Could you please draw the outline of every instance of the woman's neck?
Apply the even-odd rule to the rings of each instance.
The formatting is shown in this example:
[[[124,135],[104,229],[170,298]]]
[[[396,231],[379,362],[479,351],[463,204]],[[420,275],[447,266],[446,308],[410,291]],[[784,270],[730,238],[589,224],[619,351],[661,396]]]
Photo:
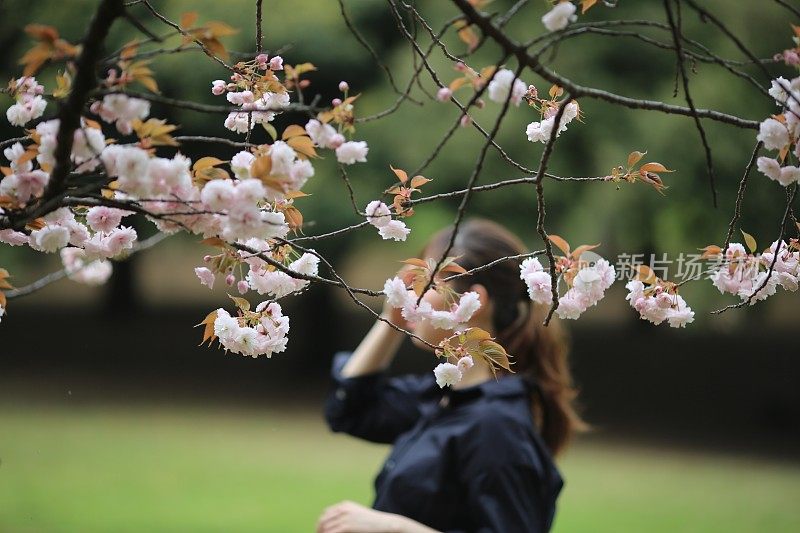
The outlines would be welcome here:
[[[453,390],[465,389],[485,382],[494,378],[492,371],[484,361],[476,361],[473,367],[463,373],[462,378],[459,382],[452,386]]]

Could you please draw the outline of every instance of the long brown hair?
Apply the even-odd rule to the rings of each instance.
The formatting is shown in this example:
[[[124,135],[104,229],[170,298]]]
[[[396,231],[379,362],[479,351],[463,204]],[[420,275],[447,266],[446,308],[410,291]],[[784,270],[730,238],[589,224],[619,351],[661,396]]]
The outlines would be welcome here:
[[[554,455],[563,450],[575,432],[585,430],[586,426],[573,405],[577,392],[573,384],[567,356],[568,352],[566,339],[558,320],[553,319],[546,328],[542,325],[548,309],[532,303],[527,294],[527,288],[519,275],[520,260],[507,260],[499,262],[491,267],[453,280],[455,290],[466,291],[473,283],[485,286],[494,308],[492,320],[497,340],[512,357],[514,371],[528,380],[533,387],[532,412],[544,440]],[[487,264],[503,257],[523,254],[527,251],[521,240],[503,226],[485,219],[469,219],[461,224],[449,256],[458,256],[457,263],[468,270]],[[446,248],[452,234],[452,228],[445,228],[432,237],[425,250],[425,255],[438,259]]]

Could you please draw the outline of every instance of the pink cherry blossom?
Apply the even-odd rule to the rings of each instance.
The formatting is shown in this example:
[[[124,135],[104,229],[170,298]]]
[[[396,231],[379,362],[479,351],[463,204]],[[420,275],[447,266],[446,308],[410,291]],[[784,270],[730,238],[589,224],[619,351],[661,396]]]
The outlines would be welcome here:
[[[366,158],[368,151],[367,143],[363,141],[350,141],[342,144],[335,150],[338,162],[349,165],[359,162],[367,162]]]
[[[383,226],[379,227],[379,235],[385,240],[405,241],[411,230],[407,228],[404,222],[397,220],[392,220]]]
[[[193,270],[197,276],[202,284],[207,286],[212,290],[215,280],[215,275],[211,270],[206,267],[197,267]]]
[[[391,212],[388,206],[384,203],[378,200],[374,200],[367,205],[365,209],[366,218],[369,223],[377,228],[383,227],[390,223],[391,219]]]
[[[280,56],[275,56],[273,57],[272,57],[269,63],[269,68],[274,71],[278,71],[283,70],[283,58]]]
[[[97,206],[89,209],[86,216],[86,220],[90,227],[95,231],[109,233],[117,227],[118,227],[123,217],[129,215],[133,214],[132,212],[104,206]]]

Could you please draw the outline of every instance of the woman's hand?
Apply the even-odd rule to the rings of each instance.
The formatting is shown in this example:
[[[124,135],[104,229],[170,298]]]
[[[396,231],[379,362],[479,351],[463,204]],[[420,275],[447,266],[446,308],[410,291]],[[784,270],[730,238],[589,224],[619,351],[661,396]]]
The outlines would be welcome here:
[[[325,509],[317,524],[317,533],[392,533],[400,531],[401,516],[375,510],[351,501],[343,501]]]

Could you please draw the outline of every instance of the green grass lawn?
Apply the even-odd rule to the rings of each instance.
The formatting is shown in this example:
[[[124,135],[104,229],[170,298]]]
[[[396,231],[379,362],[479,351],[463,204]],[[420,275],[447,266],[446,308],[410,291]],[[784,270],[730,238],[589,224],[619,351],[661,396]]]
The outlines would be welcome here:
[[[372,478],[388,449],[330,433],[316,413],[145,406],[56,408],[37,405],[25,407],[0,402],[0,532],[107,532],[237,531],[310,532],[322,508],[344,498],[370,503]],[[559,504],[556,532],[673,532],[677,531],[764,532],[800,532],[800,465],[667,452],[587,442],[570,450],[561,467],[568,482]]]

